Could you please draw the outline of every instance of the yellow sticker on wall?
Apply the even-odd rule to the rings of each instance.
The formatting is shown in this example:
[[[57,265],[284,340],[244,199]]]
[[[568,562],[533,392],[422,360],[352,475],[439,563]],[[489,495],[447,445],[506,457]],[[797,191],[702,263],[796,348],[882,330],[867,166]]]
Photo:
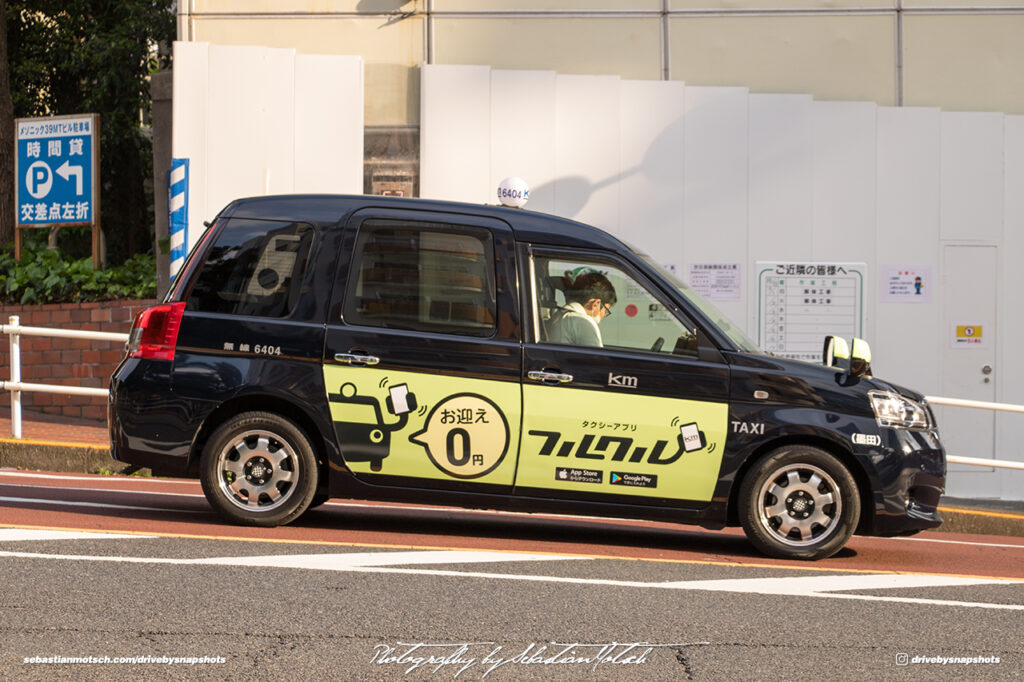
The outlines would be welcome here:
[[[970,325],[956,325],[953,340],[953,347],[977,347],[986,345],[982,325],[968,324]]]

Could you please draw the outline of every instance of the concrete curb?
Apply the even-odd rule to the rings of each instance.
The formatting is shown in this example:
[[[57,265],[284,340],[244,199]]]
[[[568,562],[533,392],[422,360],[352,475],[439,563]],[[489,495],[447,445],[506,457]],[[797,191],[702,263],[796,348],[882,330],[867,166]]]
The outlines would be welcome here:
[[[0,467],[50,471],[82,473],[97,473],[102,469],[117,472],[124,468],[125,464],[113,460],[107,447],[75,443],[0,439]]]
[[[0,467],[50,471],[82,473],[97,473],[102,470],[120,472],[128,465],[113,460],[108,447],[79,443],[20,440],[0,437]],[[1001,510],[997,508],[980,509],[963,506],[966,500],[957,500],[953,506],[940,505],[939,512],[945,522],[936,531],[975,534],[1024,537],[1024,514]]]
[[[943,524],[935,530],[946,532],[959,533],[1024,537],[1024,515],[966,508],[939,506],[939,512],[943,520]]]

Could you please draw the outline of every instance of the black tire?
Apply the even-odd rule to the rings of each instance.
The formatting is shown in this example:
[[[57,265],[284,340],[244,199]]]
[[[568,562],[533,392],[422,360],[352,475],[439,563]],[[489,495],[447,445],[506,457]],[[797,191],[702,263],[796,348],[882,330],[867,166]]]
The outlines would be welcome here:
[[[320,506],[329,501],[330,495],[326,493],[316,493],[313,497],[311,501],[309,506],[307,507],[307,511]]]
[[[229,419],[215,430],[204,447],[201,462],[200,475],[203,491],[208,501],[222,517],[234,524],[271,527],[290,523],[307,509],[315,496],[318,480],[318,467],[309,439],[301,429],[291,421],[276,414],[265,412],[246,412]]]
[[[769,556],[791,559],[815,560],[833,555],[843,547],[856,529],[860,514],[860,498],[855,480],[846,467],[834,456],[818,448],[797,445],[783,447],[771,452],[754,465],[742,481],[739,492],[739,515],[741,524],[747,537],[758,550]]]

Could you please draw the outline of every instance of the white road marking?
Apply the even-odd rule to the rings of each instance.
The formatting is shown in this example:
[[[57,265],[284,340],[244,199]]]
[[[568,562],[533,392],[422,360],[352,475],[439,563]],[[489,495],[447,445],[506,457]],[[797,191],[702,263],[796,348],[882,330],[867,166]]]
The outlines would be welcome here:
[[[457,512],[478,515],[505,516],[529,518],[548,518],[572,520],[629,522],[642,523],[634,519],[611,517],[596,517],[581,515],[521,512],[442,506],[417,506],[387,503],[368,503],[333,501],[324,504],[321,508],[352,508],[411,511]],[[982,547],[1020,549],[1024,550],[1024,544],[990,543],[932,538],[910,537],[873,538],[896,542],[923,542]],[[139,490],[103,489],[91,488],[63,488],[48,486],[34,486],[30,484],[10,483],[19,487],[35,487],[56,490],[87,490],[93,492],[130,493],[195,497],[205,497],[200,493],[173,493]],[[6,476],[62,480],[90,480],[88,476],[66,476],[62,475],[0,470],[0,482]],[[190,480],[104,477],[104,481],[140,483],[169,483],[194,486],[198,481]],[[111,505],[109,506],[130,509],[150,509]],[[14,498],[0,498],[0,501],[9,500]]]
[[[8,529],[0,529],[0,542],[17,541],[31,541],[77,539],[115,539],[138,538],[151,538],[157,536],[128,535],[112,533],[77,531],[41,530],[12,528]]]
[[[207,498],[201,493],[165,493],[158,491],[122,491],[122,489],[110,487],[58,487],[54,485],[34,485],[31,483],[8,483],[20,487],[30,487],[38,489],[41,491],[51,491],[63,493],[113,493],[119,495],[164,495],[176,498]],[[4,485],[1,481],[0,485]]]
[[[689,589],[798,596],[812,596],[817,593],[845,591],[974,585],[985,584],[1007,584],[1006,580],[950,576],[902,574],[858,574],[834,575],[769,578],[684,581],[673,583],[663,583],[664,588],[670,586],[680,589]]]
[[[199,481],[182,479],[158,479],[134,477],[101,476],[84,474],[76,476],[42,473],[16,471],[12,470],[0,470],[0,478],[11,477],[36,478],[54,480],[73,480],[78,481],[101,480],[116,482],[129,482],[136,483],[141,481],[147,482],[189,485],[195,486]]]
[[[50,499],[34,498],[8,497],[0,496],[0,502],[25,503],[61,506],[69,506],[131,510],[151,511],[185,513],[213,513],[212,511],[165,508],[86,502],[54,500]]]
[[[121,563],[286,568],[348,572],[380,573],[537,582],[648,589],[731,592],[735,593],[841,599],[936,606],[945,606],[1024,611],[1024,605],[850,594],[854,590],[899,589],[977,585],[982,586],[1014,586],[1024,584],[1024,580],[946,576],[889,574],[885,573],[776,578],[651,582],[536,575],[489,573],[417,568],[401,568],[394,565],[567,560],[590,560],[584,557],[495,552],[449,551],[439,550],[241,557],[220,557],[192,559],[47,554],[3,551],[0,557]]]
[[[29,552],[0,551],[0,557],[7,557],[83,561],[191,565],[209,565],[247,567],[292,568],[346,572],[362,572],[384,566],[422,564],[441,564],[530,561],[574,560],[591,560],[581,557],[510,552],[481,552],[452,550],[421,551],[365,552],[301,555],[246,556],[187,559],[86,555],[60,555]]]
[[[887,540],[907,542],[924,542],[972,546],[1002,548],[1024,549],[1024,544],[1014,544],[986,543],[969,541],[953,540],[949,540],[934,538],[904,537],[904,538],[891,537],[889,538],[878,538]]]
[[[527,561],[578,560],[580,557],[504,552],[441,550],[374,552],[294,555],[252,556],[212,558],[196,560],[197,564],[209,564],[229,566],[274,567],[343,571],[369,567],[426,564],[453,564]]]
[[[458,571],[448,571],[378,567],[366,567],[358,571],[376,573],[398,573],[458,577],[472,577],[490,579],[579,584],[601,586],[700,591],[704,590],[779,595],[907,603],[923,605],[936,605],[1024,611],[1024,605],[977,602],[846,594],[809,590],[797,592],[789,591],[776,592],[764,589],[752,592],[742,584],[746,580],[724,581],[697,581],[657,583],[564,577],[505,574],[474,573]],[[1024,584],[1023,580],[968,578],[966,584],[958,581],[957,585],[1009,585]],[[939,584],[917,584],[912,587],[941,586],[946,576],[916,576],[924,579],[935,577]],[[862,587],[850,587],[848,583],[843,589],[880,589],[877,585]],[[720,583],[733,582],[732,589],[727,589]],[[882,575],[888,578],[889,574],[865,574],[858,577]],[[763,580],[789,580],[784,578]]]

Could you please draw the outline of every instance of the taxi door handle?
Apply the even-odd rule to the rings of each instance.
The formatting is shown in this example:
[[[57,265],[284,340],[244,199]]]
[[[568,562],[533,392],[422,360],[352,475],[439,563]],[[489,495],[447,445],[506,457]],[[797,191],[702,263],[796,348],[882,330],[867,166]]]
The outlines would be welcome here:
[[[336,353],[334,357],[335,360],[342,363],[355,366],[370,366],[377,365],[380,361],[378,357],[369,355],[353,353]]]
[[[533,370],[526,373],[529,379],[550,385],[554,385],[573,382],[573,376],[570,374]]]

